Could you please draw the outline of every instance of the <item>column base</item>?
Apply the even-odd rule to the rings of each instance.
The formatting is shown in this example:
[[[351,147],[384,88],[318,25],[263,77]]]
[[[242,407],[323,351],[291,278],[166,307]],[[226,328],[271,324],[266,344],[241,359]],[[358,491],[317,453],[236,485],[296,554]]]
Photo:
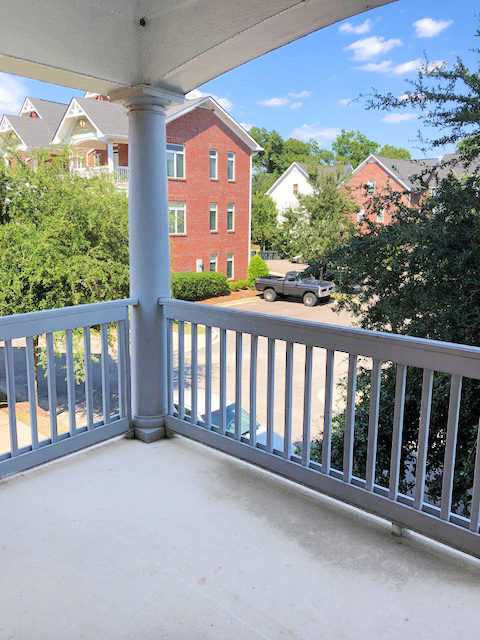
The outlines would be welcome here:
[[[144,442],[149,443],[164,438],[166,435],[165,420],[165,416],[151,417],[133,416],[132,422],[134,429],[134,437]]]

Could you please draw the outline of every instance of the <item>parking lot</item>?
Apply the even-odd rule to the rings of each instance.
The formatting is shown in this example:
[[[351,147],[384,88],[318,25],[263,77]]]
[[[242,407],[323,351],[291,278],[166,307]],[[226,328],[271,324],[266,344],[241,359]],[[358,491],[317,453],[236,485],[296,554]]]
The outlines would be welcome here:
[[[340,326],[354,326],[355,322],[354,318],[346,312],[336,313],[334,309],[336,305],[333,301],[308,308],[298,301],[278,300],[273,303],[266,302],[259,295],[247,301],[223,305],[232,310],[237,310]],[[294,348],[293,389],[292,439],[294,443],[301,439],[303,426],[303,403],[305,364],[305,347],[295,344]],[[311,434],[313,438],[320,433],[323,426],[323,417],[325,382],[325,350],[314,348],[313,364]],[[275,381],[274,426],[276,434],[283,436],[284,424],[286,344],[282,341],[277,341],[275,353]],[[257,372],[257,419],[263,426],[267,423],[267,385],[268,339],[260,337],[258,341]],[[227,396],[230,401],[235,401],[235,332],[227,332]],[[250,337],[244,334],[243,341],[242,374],[242,408],[249,410],[250,357]],[[346,375],[348,364],[346,354],[336,354],[334,372],[335,386],[334,401],[337,411],[342,408],[343,390],[341,384]],[[218,334],[212,348],[213,365],[212,370],[214,393],[219,393],[219,363],[220,353]],[[200,379],[199,385],[201,394],[204,388],[205,354],[203,341],[199,341],[198,367]],[[186,348],[186,377],[189,384],[190,364],[190,352]]]

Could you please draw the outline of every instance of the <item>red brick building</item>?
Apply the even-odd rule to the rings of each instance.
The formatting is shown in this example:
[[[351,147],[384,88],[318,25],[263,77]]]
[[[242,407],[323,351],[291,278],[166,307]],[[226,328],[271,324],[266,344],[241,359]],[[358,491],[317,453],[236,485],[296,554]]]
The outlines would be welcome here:
[[[174,271],[218,271],[227,274],[229,279],[245,279],[250,252],[251,198],[251,155],[262,149],[242,126],[235,121],[212,97],[204,96],[167,109],[167,164],[172,267]],[[128,118],[126,109],[102,96],[88,94],[83,98],[73,98],[69,105],[59,105],[27,98],[19,116],[6,117],[2,120],[4,135],[16,135],[27,158],[33,148],[66,143],[72,145],[74,152],[73,169],[87,174],[96,170],[106,171],[112,174],[118,187],[128,189]]]
[[[391,190],[402,194],[401,201],[410,206],[418,204],[425,187],[420,184],[419,175],[428,181],[431,172],[438,163],[438,158],[407,161],[395,159],[375,155],[371,155],[354,170],[344,184],[349,190],[350,195],[358,204],[358,211],[352,215],[352,220],[357,224],[362,224],[363,220],[369,216],[368,205],[372,195],[385,193]],[[381,213],[377,213],[375,222],[386,224],[391,223],[391,213],[387,206]]]

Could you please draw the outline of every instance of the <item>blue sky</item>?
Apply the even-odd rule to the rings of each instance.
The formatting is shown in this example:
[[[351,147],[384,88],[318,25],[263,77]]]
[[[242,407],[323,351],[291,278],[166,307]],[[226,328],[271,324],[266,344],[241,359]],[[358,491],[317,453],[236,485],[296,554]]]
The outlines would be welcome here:
[[[315,138],[327,149],[340,129],[357,129],[378,142],[407,147],[414,156],[420,156],[415,140],[419,123],[411,109],[403,112],[403,119],[376,111],[366,111],[362,102],[347,103],[374,86],[382,92],[392,91],[396,95],[402,95],[408,87],[404,80],[415,76],[415,68],[426,52],[429,61],[444,61],[450,65],[458,55],[471,66],[478,67],[478,55],[470,50],[480,44],[473,34],[477,26],[478,0],[460,0],[454,3],[449,0],[401,0],[396,3],[377,9],[324,29],[240,67],[204,85],[196,90],[216,96],[238,121],[279,131],[285,137]],[[26,94],[46,99],[68,102],[70,98],[83,92],[22,78],[0,74],[0,112],[16,113]]]

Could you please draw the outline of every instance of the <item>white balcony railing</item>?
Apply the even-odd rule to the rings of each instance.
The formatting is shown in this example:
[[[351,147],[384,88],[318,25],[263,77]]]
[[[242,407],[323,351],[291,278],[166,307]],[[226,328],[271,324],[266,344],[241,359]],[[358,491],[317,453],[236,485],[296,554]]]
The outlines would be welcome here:
[[[166,426],[171,430],[212,446],[336,498],[474,555],[480,556],[479,518],[480,508],[480,447],[478,442],[469,518],[451,511],[462,378],[480,379],[480,349],[476,348],[390,334],[338,327],[217,308],[178,301],[161,301],[168,322],[169,410]],[[440,506],[426,501],[428,439],[434,370],[452,375]],[[402,494],[399,489],[400,464],[407,367],[417,367],[423,370],[423,385],[418,438],[417,460],[413,495]],[[384,362],[396,365],[396,389],[388,488],[376,483],[376,467],[381,369]],[[354,439],[357,365],[361,357],[373,359],[367,458],[365,479],[354,476]],[[348,374],[342,470],[332,468],[331,462],[334,359],[335,355],[348,354]],[[323,351],[326,366],[325,379],[322,463],[313,461],[310,454],[313,350]],[[300,456],[295,454],[292,447],[292,411],[293,407],[292,378],[294,345],[304,345],[305,373],[303,388],[303,433]],[[260,391],[267,399],[265,442],[257,442],[257,359],[259,339],[268,339],[268,370],[266,387]],[[275,352],[281,344],[286,354],[284,394],[284,429],[282,450],[275,449],[274,411],[277,401],[275,387],[276,368]],[[235,332],[235,430],[227,428],[227,331]],[[220,398],[215,423],[212,419],[212,328],[220,329],[219,378]],[[249,431],[242,427],[242,370],[248,363],[249,369]],[[198,328],[205,332],[204,388],[199,389]],[[191,323],[191,353],[188,380],[185,363],[185,323]],[[175,367],[173,322],[178,323],[178,346]],[[245,338],[249,339],[249,355],[244,353]]]
[[[128,184],[129,176],[129,167],[127,166],[119,166],[114,168],[114,181],[117,183],[124,184]]]
[[[3,341],[7,399],[8,405],[9,451],[0,452],[0,477],[24,470],[97,443],[126,431],[130,421],[130,391],[128,345],[128,308],[134,301],[128,299],[10,316],[0,318],[0,345]],[[39,337],[44,341],[48,387],[48,418],[47,435],[39,430],[37,410],[37,393],[35,379],[34,339]],[[55,343],[59,332],[64,339],[68,421],[60,430],[57,418],[58,405],[57,387],[65,378],[59,370],[62,358],[55,354]],[[17,421],[17,385],[25,376],[27,381],[28,411],[29,435],[21,434],[30,443],[22,446],[19,436],[19,425]],[[82,356],[84,371],[84,395],[85,412],[80,424],[76,403],[76,390],[74,345],[79,339],[82,344]],[[112,411],[112,403],[108,327],[110,322],[116,325],[116,345],[117,357],[116,368],[118,373],[116,410]],[[101,416],[97,419],[94,410],[94,386],[100,386],[101,404]],[[96,352],[100,351],[98,358],[92,354],[92,342],[91,329],[94,325],[99,327]],[[100,385],[94,383],[92,365],[100,359]],[[16,366],[20,370],[16,376]],[[98,388],[95,393],[98,399]]]

